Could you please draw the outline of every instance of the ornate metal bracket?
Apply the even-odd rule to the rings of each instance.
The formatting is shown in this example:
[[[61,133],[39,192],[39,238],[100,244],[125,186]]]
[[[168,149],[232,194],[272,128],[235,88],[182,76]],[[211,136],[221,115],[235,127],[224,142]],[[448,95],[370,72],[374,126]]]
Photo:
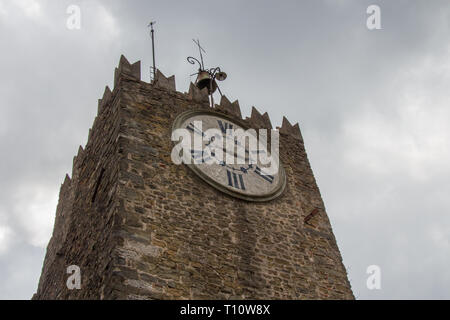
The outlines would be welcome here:
[[[227,77],[226,73],[221,71],[220,67],[213,68],[207,69],[204,67],[202,51],[206,53],[200,45],[199,40],[193,40],[199,48],[200,60],[196,58],[191,56],[187,57],[187,61],[194,66],[197,63],[199,67],[197,72],[191,75],[197,75],[197,78],[195,84],[199,89],[207,88],[210,99],[211,107],[214,107],[214,101],[213,94],[217,89],[222,97],[222,92],[218,86],[216,81],[224,81]]]

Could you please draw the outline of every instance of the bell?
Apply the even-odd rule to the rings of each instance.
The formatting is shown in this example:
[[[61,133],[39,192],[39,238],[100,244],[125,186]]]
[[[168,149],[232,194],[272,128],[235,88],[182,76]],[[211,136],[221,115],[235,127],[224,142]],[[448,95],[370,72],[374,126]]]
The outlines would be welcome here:
[[[210,94],[216,91],[217,87],[217,83],[213,80],[211,78],[210,74],[206,71],[200,71],[198,74],[196,81],[196,85],[200,90],[204,88],[207,88],[209,94]]]

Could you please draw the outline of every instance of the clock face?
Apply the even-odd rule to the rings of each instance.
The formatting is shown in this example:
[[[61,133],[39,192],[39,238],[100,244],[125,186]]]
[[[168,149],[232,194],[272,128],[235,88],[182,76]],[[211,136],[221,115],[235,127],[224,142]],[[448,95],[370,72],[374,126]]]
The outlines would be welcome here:
[[[278,197],[284,190],[286,183],[285,173],[281,163],[277,160],[277,165],[270,170],[267,164],[265,166],[260,160],[262,155],[271,156],[267,148],[267,143],[259,144],[258,148],[250,148],[249,139],[238,139],[232,132],[240,129],[252,135],[256,141],[256,131],[248,130],[244,123],[239,123],[227,116],[216,111],[187,111],[176,118],[172,129],[187,129],[183,131],[189,134],[191,142],[183,148],[184,157],[189,157],[189,166],[195,173],[212,186],[232,196],[250,201],[267,201]],[[267,130],[269,136],[271,130]]]

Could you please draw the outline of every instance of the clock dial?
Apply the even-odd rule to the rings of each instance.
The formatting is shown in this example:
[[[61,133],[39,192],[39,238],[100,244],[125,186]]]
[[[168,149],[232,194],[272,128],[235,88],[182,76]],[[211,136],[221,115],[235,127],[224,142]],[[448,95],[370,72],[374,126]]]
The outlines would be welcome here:
[[[260,146],[258,150],[252,150],[247,143],[235,138],[228,130],[248,130],[245,124],[239,123],[229,117],[215,111],[189,111],[180,115],[174,122],[173,129],[187,129],[191,137],[192,145],[188,151],[192,161],[188,166],[205,181],[223,192],[239,198],[251,201],[265,201],[273,199],[283,192],[286,182],[285,174],[281,162],[278,166],[278,170],[274,173],[270,172],[264,165],[260,163],[258,155],[270,156],[266,145]],[[228,146],[235,146],[231,150]],[[195,145],[193,140],[198,139]],[[229,161],[232,157],[234,161]]]

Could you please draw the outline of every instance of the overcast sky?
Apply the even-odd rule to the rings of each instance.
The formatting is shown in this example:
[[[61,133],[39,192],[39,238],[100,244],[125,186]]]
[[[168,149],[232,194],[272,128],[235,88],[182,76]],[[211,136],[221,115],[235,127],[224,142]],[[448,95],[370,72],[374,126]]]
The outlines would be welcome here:
[[[167,75],[175,74],[178,91],[187,91],[194,68],[186,62],[186,57],[197,53],[191,38],[199,38],[207,52],[206,64],[211,67],[220,66],[230,75],[220,88],[232,100],[239,99],[244,116],[249,116],[253,104],[262,112],[268,111],[274,126],[280,125],[283,114],[293,123],[299,122],[311,164],[321,191],[355,295],[359,299],[450,298],[450,147],[450,45],[450,4],[449,0],[417,1],[312,0],[305,1],[130,1],[0,0],[0,284],[0,299],[29,299],[36,290],[47,243],[51,235],[60,186],[66,173],[71,173],[72,160],[80,144],[84,146],[105,85],[112,87],[114,70],[122,53],[132,62],[142,59],[142,79],[148,82],[151,59],[151,45],[147,26],[150,19],[156,20],[156,65]],[[368,30],[366,9],[371,3],[381,7],[381,30]],[[366,268],[377,264],[381,269],[381,290],[368,290]],[[67,29],[67,7],[77,5],[81,10],[81,30]]]

